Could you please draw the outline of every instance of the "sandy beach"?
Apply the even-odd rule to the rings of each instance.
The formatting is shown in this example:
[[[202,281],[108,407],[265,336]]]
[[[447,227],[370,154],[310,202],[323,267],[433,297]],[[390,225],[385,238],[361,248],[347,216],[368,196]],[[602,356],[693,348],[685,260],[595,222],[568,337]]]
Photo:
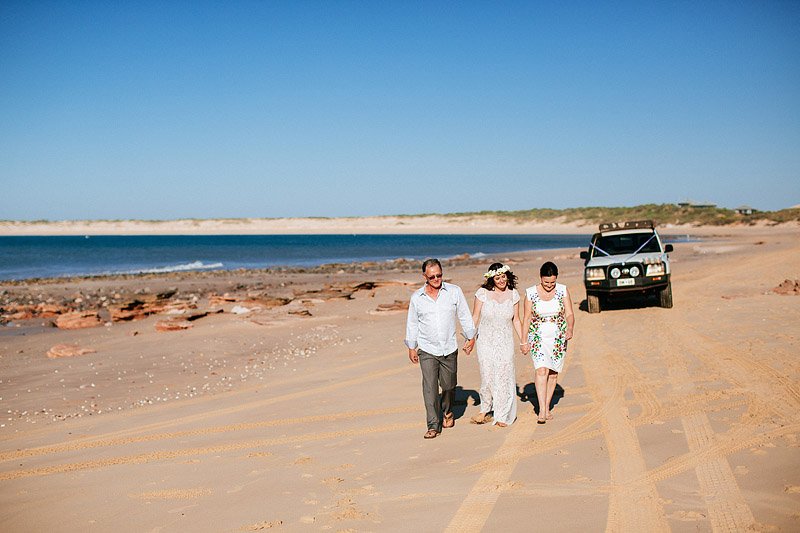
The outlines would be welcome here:
[[[561,218],[545,221],[516,220],[478,214],[461,216],[453,215],[378,216],[368,217],[302,218],[183,219],[159,221],[125,220],[108,221],[102,220],[79,220],[34,222],[22,221],[0,221],[0,236],[101,235],[272,235],[295,234],[583,234],[595,232],[597,226],[595,222],[567,221]],[[740,233],[748,234],[766,227],[763,223],[754,226],[737,225],[721,226],[659,225],[663,232],[684,233],[695,235],[710,235]],[[782,225],[796,227],[796,223]]]
[[[124,220],[115,221],[89,220],[33,222],[9,221],[0,221],[0,235],[213,235],[234,234],[238,235],[287,234],[465,234],[504,233],[508,234],[531,233],[587,233],[586,226],[555,220],[551,222],[511,222],[488,216],[460,216],[420,215],[407,217],[391,216],[321,218],[275,218],[209,219],[189,219],[158,221]]]
[[[798,531],[800,516],[800,295],[774,292],[783,281],[800,279],[800,231],[796,227],[693,228],[704,240],[676,244],[672,256],[674,309],[662,309],[651,300],[621,299],[599,314],[587,314],[579,249],[551,250],[446,262],[444,277],[462,287],[470,302],[486,267],[494,258],[507,262],[521,279],[522,289],[535,283],[540,263],[554,259],[574,299],[576,323],[551,422],[537,426],[530,397],[534,395],[531,360],[517,355],[518,421],[508,428],[472,425],[480,381],[475,355],[460,354],[455,427],[426,441],[419,368],[409,363],[403,341],[407,299],[422,280],[415,264],[337,266],[304,272],[251,271],[182,273],[0,284],[4,324],[0,331],[0,530],[7,531],[403,531]],[[427,232],[511,232],[508,227],[437,224],[428,219]],[[398,218],[384,233],[426,233]],[[327,221],[285,230],[310,233],[334,227]],[[89,327],[67,330],[52,324],[63,316]],[[75,224],[51,234],[90,234],[90,228]],[[10,223],[2,223],[1,234],[33,234]],[[587,227],[552,225],[552,232],[587,232]],[[547,233],[549,229],[525,226],[520,233]],[[98,234],[113,234],[108,226],[93,226]],[[127,234],[151,231],[125,226]],[[362,223],[361,233],[379,232]]]

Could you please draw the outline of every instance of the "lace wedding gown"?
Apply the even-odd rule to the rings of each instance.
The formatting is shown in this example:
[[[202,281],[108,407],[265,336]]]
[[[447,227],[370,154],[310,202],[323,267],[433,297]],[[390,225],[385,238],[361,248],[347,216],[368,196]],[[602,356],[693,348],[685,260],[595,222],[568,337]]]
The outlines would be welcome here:
[[[484,414],[494,410],[494,423],[500,422],[511,425],[516,418],[517,399],[516,394],[514,332],[512,322],[514,314],[514,305],[521,299],[517,290],[498,292],[480,288],[475,295],[482,304],[476,344],[481,377],[480,398],[480,411]]]

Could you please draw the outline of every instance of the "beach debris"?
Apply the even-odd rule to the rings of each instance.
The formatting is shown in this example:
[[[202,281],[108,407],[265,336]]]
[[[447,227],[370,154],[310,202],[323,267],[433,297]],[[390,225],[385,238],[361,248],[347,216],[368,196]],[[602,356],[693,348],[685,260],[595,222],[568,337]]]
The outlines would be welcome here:
[[[236,305],[231,309],[231,313],[239,315],[246,314],[252,312],[252,309],[238,305]]]
[[[305,309],[301,309],[303,310],[299,310],[289,311],[289,314],[292,315],[304,317],[309,317],[313,316],[309,310]]]
[[[394,300],[394,303],[386,303],[378,305],[376,311],[380,312],[401,311],[407,311],[409,307],[409,300]]]
[[[50,348],[46,354],[48,358],[61,358],[78,356],[97,352],[93,349],[80,347],[74,344],[57,344]]]
[[[786,279],[776,287],[772,290],[777,294],[784,295],[800,295],[800,280],[792,280]]]
[[[95,327],[103,325],[103,321],[101,320],[97,311],[75,311],[77,312],[66,313],[58,316],[55,321],[55,325],[60,329],[79,329]]]

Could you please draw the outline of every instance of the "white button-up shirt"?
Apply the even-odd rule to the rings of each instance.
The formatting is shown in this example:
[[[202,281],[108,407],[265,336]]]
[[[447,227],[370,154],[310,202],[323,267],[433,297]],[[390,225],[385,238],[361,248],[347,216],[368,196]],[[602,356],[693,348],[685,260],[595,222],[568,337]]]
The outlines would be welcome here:
[[[405,342],[406,346],[411,349],[419,349],[436,356],[448,355],[458,349],[456,338],[456,319],[460,322],[463,334],[468,339],[472,339],[475,335],[475,329],[470,311],[466,300],[461,288],[456,285],[443,282],[436,301],[426,294],[424,286],[413,293],[409,306]]]

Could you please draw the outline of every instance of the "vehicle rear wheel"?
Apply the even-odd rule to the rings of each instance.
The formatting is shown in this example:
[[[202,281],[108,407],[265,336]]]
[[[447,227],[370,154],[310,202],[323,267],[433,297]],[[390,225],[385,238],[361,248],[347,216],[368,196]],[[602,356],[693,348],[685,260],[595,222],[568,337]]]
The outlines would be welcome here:
[[[673,308],[673,303],[671,287],[671,282],[666,287],[660,290],[659,293],[660,306],[663,308]]]
[[[601,310],[600,299],[598,295],[594,294],[587,294],[587,305],[589,313],[599,313]]]

